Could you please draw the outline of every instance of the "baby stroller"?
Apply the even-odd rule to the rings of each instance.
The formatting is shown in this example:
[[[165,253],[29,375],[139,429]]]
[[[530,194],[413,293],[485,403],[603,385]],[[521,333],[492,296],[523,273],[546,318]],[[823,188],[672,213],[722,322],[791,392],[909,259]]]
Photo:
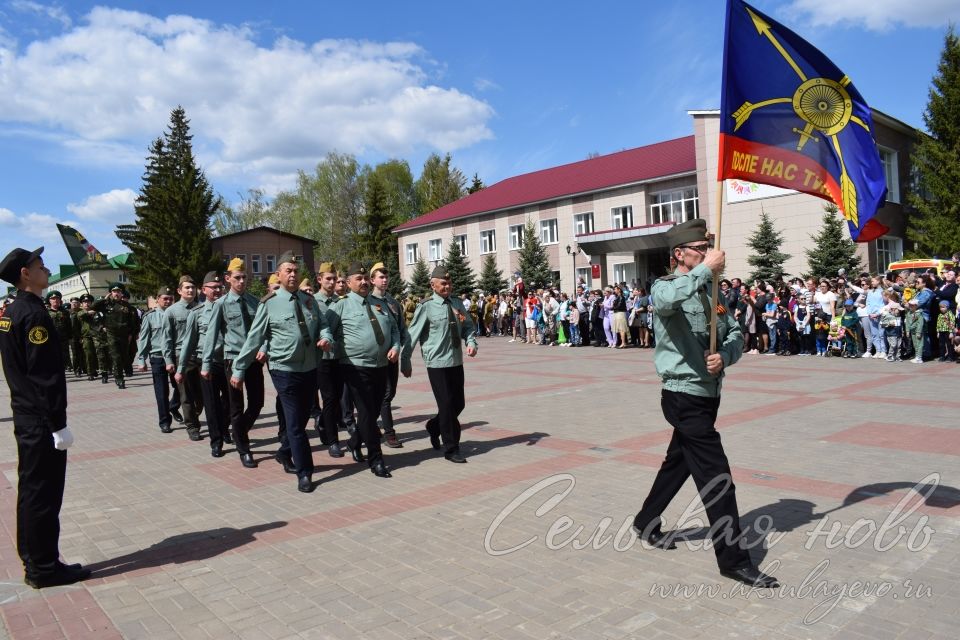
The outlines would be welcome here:
[[[825,355],[828,357],[843,357],[844,348],[845,328],[841,326],[839,318],[835,318],[830,321],[827,339],[827,350]]]

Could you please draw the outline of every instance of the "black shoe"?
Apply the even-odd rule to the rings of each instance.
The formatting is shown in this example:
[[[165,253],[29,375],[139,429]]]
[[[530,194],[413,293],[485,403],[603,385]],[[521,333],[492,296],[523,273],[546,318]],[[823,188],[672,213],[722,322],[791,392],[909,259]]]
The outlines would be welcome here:
[[[446,453],[445,458],[450,461],[456,463],[465,463],[468,461],[458,452],[454,452],[450,453]]]
[[[101,376],[101,380],[102,384],[107,384],[109,375],[108,373],[104,372]]]
[[[161,433],[172,433],[172,429],[170,425],[168,424],[160,424],[162,425],[159,425]]]
[[[395,434],[387,434],[385,437],[385,446],[392,448],[402,448],[403,446]]]
[[[341,458],[345,456],[338,442],[334,442],[336,443],[331,444],[328,450],[329,456],[333,458]]]
[[[298,491],[304,493],[310,493],[314,491],[314,485],[311,478],[308,476],[303,476],[298,478]]]
[[[125,389],[125,380],[121,378],[116,381],[116,384],[119,389]]]
[[[780,586],[775,577],[763,573],[757,567],[751,566],[732,570],[721,570],[721,575],[752,587],[763,588],[777,588]]]
[[[173,418],[177,423],[182,424],[184,421],[183,417],[179,410],[173,409],[170,413]]]
[[[426,429],[429,435],[431,445],[435,450],[439,450],[442,448],[440,436],[436,431],[436,418],[430,418],[426,424]]]
[[[633,526],[634,531],[638,536],[638,538],[653,547],[665,550],[671,550],[676,549],[676,545],[671,535],[665,534],[658,528],[650,532],[646,532],[635,523]]]
[[[199,441],[203,439],[203,437],[198,430],[188,430],[188,436],[191,441]]]
[[[378,477],[384,478],[388,478],[392,477],[391,473],[390,473],[382,460],[379,460],[370,468],[371,472]]]
[[[366,459],[360,449],[359,445],[355,448],[351,446],[349,442],[346,445],[346,446],[355,462],[364,462]]]
[[[97,376],[94,374],[89,374],[87,377],[88,381],[92,381],[96,379]]]
[[[223,457],[224,453],[223,454],[222,446],[215,446],[211,448],[211,457],[218,458]]]
[[[229,433],[225,433],[223,436],[223,440],[224,444],[232,445],[233,441],[232,437]]]
[[[255,468],[258,466],[252,455],[253,454],[242,454],[240,457],[243,467],[248,468]]]
[[[89,569],[58,563],[52,571],[33,575],[25,575],[24,580],[25,584],[35,589],[73,584],[90,577],[91,573]]]
[[[280,463],[286,473],[292,474],[296,474],[296,469],[291,459],[277,455],[275,458],[278,463]]]

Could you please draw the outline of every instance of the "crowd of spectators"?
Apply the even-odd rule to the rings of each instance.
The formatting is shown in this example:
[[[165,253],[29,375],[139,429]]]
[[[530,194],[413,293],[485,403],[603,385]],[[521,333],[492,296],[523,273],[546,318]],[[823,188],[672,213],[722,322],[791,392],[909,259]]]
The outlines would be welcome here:
[[[745,283],[739,277],[720,281],[720,304],[739,321],[745,339],[744,353],[786,356],[860,357],[919,363],[934,360],[960,362],[960,337],[956,316],[959,298],[956,266],[939,274],[932,270],[921,273],[910,271],[877,275],[863,273],[848,279],[842,271],[837,277]],[[513,290],[487,296],[463,296],[464,305],[475,321],[481,336],[503,336],[513,343],[568,347],[653,348],[656,337],[653,330],[653,301],[646,287],[621,283],[592,291],[581,282],[572,295],[552,288],[524,292],[522,284]]]

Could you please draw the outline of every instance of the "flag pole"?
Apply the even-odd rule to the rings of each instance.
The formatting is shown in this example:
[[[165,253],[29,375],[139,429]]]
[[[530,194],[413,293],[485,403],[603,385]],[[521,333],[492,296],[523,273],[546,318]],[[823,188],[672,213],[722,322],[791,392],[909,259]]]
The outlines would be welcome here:
[[[713,354],[717,353],[717,346],[718,330],[717,326],[718,314],[718,303],[720,273],[714,272],[712,280],[712,288],[711,295],[712,305],[710,317],[710,353]],[[717,212],[714,227],[713,247],[717,249],[721,248],[721,236],[723,201],[723,190],[724,180],[717,181]]]

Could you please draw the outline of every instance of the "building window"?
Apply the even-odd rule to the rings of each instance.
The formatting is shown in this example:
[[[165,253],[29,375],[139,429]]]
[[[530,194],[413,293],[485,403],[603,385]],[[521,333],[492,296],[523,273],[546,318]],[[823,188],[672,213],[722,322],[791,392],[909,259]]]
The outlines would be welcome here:
[[[266,255],[266,273],[274,273],[276,270],[276,255]]]
[[[883,274],[891,263],[895,262],[902,259],[903,255],[902,239],[894,237],[885,236],[876,240],[877,252],[877,272]]]
[[[556,244],[558,241],[558,222],[556,218],[552,219],[544,220],[540,222],[540,226],[541,244]]]
[[[636,279],[636,264],[632,262],[628,263],[614,264],[614,283],[625,283],[629,284]]]
[[[251,256],[252,272],[257,275],[261,274],[261,257],[258,253]]]
[[[524,225],[514,225],[509,227],[509,250],[518,250],[523,248],[524,232]]]
[[[699,217],[698,193],[696,187],[656,193],[650,196],[650,224],[657,224],[673,222],[679,224]]]
[[[632,206],[625,206],[611,209],[611,223],[613,229],[621,229],[633,227],[633,217]]]
[[[486,231],[481,231],[480,236],[480,253],[482,254],[491,253],[496,251],[496,241],[495,230],[488,230]]]
[[[419,257],[418,243],[406,244],[406,264],[409,265],[415,264],[418,261]]]
[[[455,235],[453,241],[458,244],[460,249],[461,255],[466,256],[468,255],[467,234],[463,234],[461,235]]]
[[[118,275],[117,281],[121,283],[128,283],[128,278],[126,272],[121,271]],[[75,285],[77,283],[71,283]]]
[[[593,212],[574,215],[574,235],[581,235],[591,233],[594,231],[594,223]]]
[[[898,157],[897,152],[892,150],[880,147],[879,152],[880,158],[883,164],[888,193],[886,197],[886,202],[900,203],[899,184]]]
[[[584,267],[582,268],[577,268],[576,273],[577,284],[584,283],[586,289],[592,288],[592,267]]]
[[[440,261],[442,258],[442,239],[431,239],[428,244],[428,260],[433,261]]]

